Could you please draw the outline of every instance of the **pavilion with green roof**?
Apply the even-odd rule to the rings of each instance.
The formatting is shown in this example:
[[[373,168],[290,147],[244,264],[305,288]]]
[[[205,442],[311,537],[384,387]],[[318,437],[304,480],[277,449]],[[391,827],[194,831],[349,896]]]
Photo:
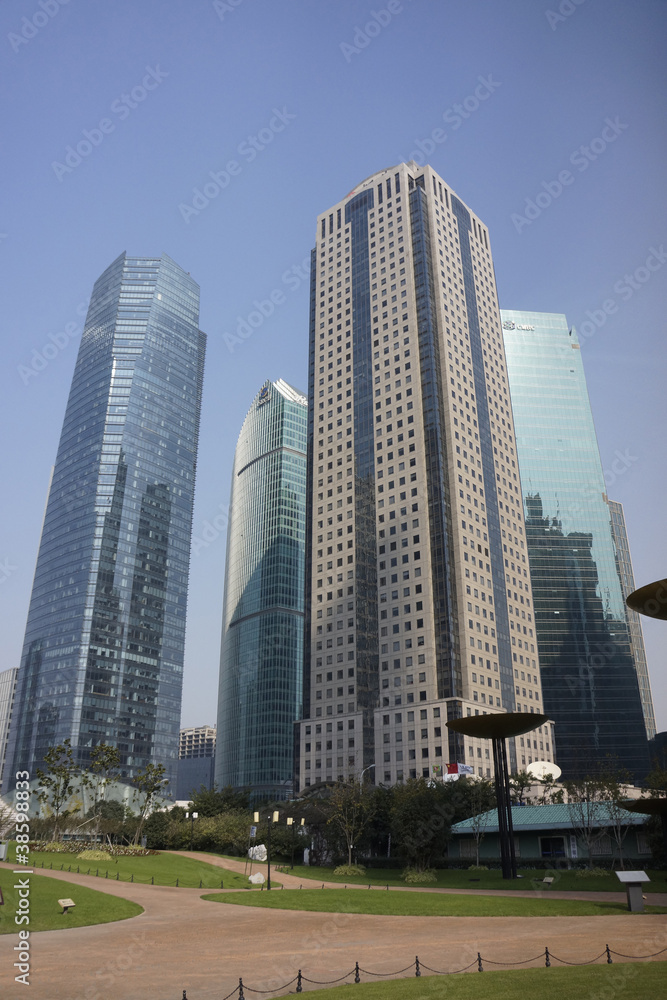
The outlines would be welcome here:
[[[609,865],[619,854],[612,828],[617,824],[616,811],[610,803],[600,802],[591,805],[589,814],[592,837],[590,856],[580,832],[576,804],[559,804],[512,806],[515,853],[520,866],[531,867],[533,862],[548,863],[555,867],[569,867],[585,861]],[[479,846],[479,863],[500,862],[499,830],[497,809],[452,825],[452,839],[447,847],[449,860],[474,863],[477,856],[476,833],[483,833]],[[623,862],[636,861],[640,867],[650,859],[650,850],[645,825],[651,816],[622,809],[617,813],[623,828],[627,830],[622,846]]]

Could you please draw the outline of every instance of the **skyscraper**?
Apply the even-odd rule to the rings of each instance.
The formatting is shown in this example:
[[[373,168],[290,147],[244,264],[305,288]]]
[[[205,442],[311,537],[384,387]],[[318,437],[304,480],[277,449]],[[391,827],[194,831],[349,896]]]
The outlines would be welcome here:
[[[645,725],[648,740],[652,740],[656,734],[656,726],[651,689],[640,615],[625,604],[625,612],[629,630],[632,652],[638,679]],[[615,547],[617,566],[621,582],[622,593],[625,598],[636,589],[623,506],[620,502],[609,500],[612,535]]]
[[[293,788],[293,722],[301,713],[303,648],[307,399],[283,380],[265,382],[251,405],[240,433],[234,457],[228,530],[221,654],[215,781],[221,787],[249,788],[254,798],[290,798]]]
[[[610,511],[576,331],[569,328],[564,315],[502,310],[503,329],[520,467],[545,710],[556,723],[556,751],[564,777],[581,776],[609,763],[627,768],[638,778],[648,771],[646,732],[612,533]]]
[[[14,667],[4,671],[0,672],[0,788],[2,783],[6,755],[8,736],[14,705],[18,669]]]
[[[432,169],[410,162],[373,174],[318,218],[311,277],[306,584],[307,606],[303,718],[297,725],[298,787],[371,773],[378,784],[420,776],[440,776],[447,762],[470,763],[482,777],[493,773],[489,745],[449,732],[446,720],[472,714],[518,710],[543,711],[518,471],[496,289],[487,228]],[[552,727],[548,724],[510,744],[511,766],[521,768],[534,758],[552,759]]]
[[[120,748],[122,776],[130,780],[147,762],[164,763],[170,781],[176,777],[191,527],[205,344],[205,335],[198,330],[199,289],[194,280],[168,257],[134,258],[122,253],[95,283],[79,350],[47,502],[27,622],[8,756],[10,778],[17,769],[35,770],[48,747],[70,737],[80,763],[86,765],[93,745],[106,741]]]

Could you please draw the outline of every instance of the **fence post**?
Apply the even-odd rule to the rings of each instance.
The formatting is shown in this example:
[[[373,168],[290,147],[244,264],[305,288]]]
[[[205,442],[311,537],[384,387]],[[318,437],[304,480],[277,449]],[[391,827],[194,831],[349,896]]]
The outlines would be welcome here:
[[[485,971],[483,969],[481,955],[478,951],[477,958],[478,967],[477,972],[481,972]]]
[[[300,968],[298,971],[296,993],[300,993],[303,991],[302,988],[302,973]]]
[[[355,977],[354,982],[356,983],[360,983],[359,966],[358,960],[356,963],[355,961]]]
[[[130,881],[133,883],[134,879],[133,874],[132,872]]]
[[[548,947],[546,948],[545,949],[545,967],[550,967],[551,965]]]
[[[421,973],[418,956],[416,956],[415,959],[415,976],[420,978],[421,974]]]
[[[187,1000],[186,991],[184,988],[183,993],[182,1000]]]
[[[119,881],[119,871],[118,871],[116,876],[116,880]]]
[[[238,996],[239,1000],[245,1000],[245,997],[243,987],[242,978],[239,978]]]
[[[608,944],[606,944],[605,949],[606,947],[607,960],[607,964],[613,964],[613,961],[611,956],[610,949]]]
[[[154,876],[151,876],[151,885],[154,885]]]
[[[199,887],[201,890],[202,886],[202,880],[200,877],[200,885]]]
[[[180,886],[179,885],[179,880],[177,876],[176,883],[176,887]]]

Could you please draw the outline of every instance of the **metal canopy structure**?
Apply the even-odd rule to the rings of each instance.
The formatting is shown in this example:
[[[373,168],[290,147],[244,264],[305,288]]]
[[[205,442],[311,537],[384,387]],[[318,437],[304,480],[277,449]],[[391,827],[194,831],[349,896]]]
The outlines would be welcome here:
[[[501,855],[502,876],[506,879],[517,878],[517,872],[514,842],[508,768],[505,739],[522,735],[539,727],[549,720],[547,715],[514,712],[473,716],[447,721],[447,727],[456,732],[472,737],[492,740]]]
[[[631,609],[646,616],[661,620],[667,620],[667,579],[662,579],[646,585],[636,590],[627,596],[626,603]]]

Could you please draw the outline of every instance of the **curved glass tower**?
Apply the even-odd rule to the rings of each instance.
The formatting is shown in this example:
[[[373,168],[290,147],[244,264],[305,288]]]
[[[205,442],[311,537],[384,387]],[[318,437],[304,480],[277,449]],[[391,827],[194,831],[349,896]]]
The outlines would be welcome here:
[[[303,645],[307,398],[283,381],[265,382],[250,407],[238,439],[233,467],[227,547],[220,674],[215,780],[220,787],[250,788],[255,799],[266,797],[281,799],[290,797],[293,785],[293,723],[301,714]]]
[[[511,310],[501,310],[523,497],[545,710],[555,722],[557,759],[565,778],[580,777],[608,765],[626,767],[635,778],[642,778],[649,769],[647,737],[612,528],[611,517],[577,334],[563,315]]]
[[[8,751],[5,785],[17,770],[35,771],[48,748],[70,737],[80,763],[85,766],[93,746],[105,741],[121,750],[121,777],[131,780],[148,762],[165,764],[170,781],[175,783],[180,717],[191,528],[205,345],[205,335],[198,328],[199,286],[169,257],[139,258],[120,255],[95,282],[79,350],[48,497],[29,610]]]

